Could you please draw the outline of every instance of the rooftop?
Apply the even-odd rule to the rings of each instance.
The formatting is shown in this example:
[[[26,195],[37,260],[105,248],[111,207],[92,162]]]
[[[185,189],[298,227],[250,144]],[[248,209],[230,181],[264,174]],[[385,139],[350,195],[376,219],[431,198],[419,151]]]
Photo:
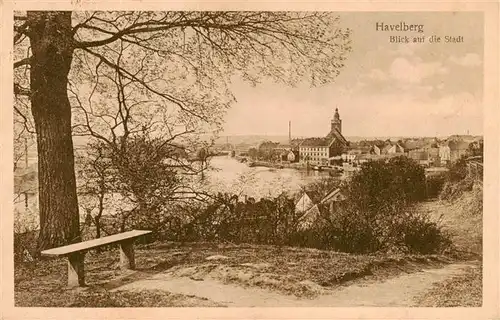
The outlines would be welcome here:
[[[327,134],[326,138],[329,140],[336,138],[338,140],[345,144],[347,144],[347,141],[343,135],[335,128],[334,128]]]
[[[306,147],[326,147],[330,145],[331,141],[331,139],[325,138],[306,138],[301,144],[301,146]]]

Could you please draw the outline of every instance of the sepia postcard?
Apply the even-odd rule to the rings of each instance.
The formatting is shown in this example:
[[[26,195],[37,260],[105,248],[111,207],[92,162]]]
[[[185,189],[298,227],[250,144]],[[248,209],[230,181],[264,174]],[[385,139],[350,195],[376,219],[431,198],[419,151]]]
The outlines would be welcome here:
[[[395,319],[499,319],[499,190],[498,1],[408,2],[183,2],[167,3],[140,1],[88,2],[11,1],[2,3],[2,38],[1,213],[1,319],[160,319],[164,318]]]

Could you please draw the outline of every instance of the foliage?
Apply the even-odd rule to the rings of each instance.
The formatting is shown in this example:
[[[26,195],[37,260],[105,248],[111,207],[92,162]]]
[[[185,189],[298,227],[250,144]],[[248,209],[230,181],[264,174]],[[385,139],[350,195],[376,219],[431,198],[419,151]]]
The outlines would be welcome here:
[[[406,206],[425,199],[425,176],[424,169],[414,161],[403,156],[382,160],[363,163],[361,172],[353,177],[347,188],[347,195],[351,202],[355,204],[360,210],[374,213],[393,209]]]
[[[394,250],[424,253],[437,252],[448,246],[448,241],[438,225],[432,222],[425,216],[412,210],[412,205],[425,199],[425,177],[423,169],[412,160],[405,157],[398,157],[364,164],[361,171],[343,188],[347,199],[332,209],[320,205],[321,219],[307,232],[321,235],[319,243],[327,244],[327,248],[351,252],[368,252]]]
[[[475,141],[469,144],[468,152],[470,155],[471,156],[483,156],[484,150],[484,142],[482,139],[478,141]]]
[[[446,179],[445,175],[439,174],[437,175],[429,175],[426,179],[426,197],[430,199],[439,197],[440,193],[441,193],[445,183]]]
[[[101,141],[88,145],[88,163],[92,165],[83,169],[79,178],[82,182],[82,196],[94,196],[94,202],[98,201],[98,214],[94,216],[94,222],[98,227],[98,219],[105,210],[115,218],[113,229],[117,231],[123,231],[128,228],[144,228],[157,230],[158,226],[169,221],[171,211],[180,202],[187,200],[202,200],[201,193],[192,188],[193,179],[201,169],[196,168],[187,161],[184,148],[168,139],[151,137],[147,134],[136,134],[116,145],[109,145]],[[93,158],[92,154],[97,152],[98,156]]]
[[[476,183],[474,177],[468,175],[468,171],[467,162],[466,160],[467,156],[463,156],[451,164],[441,193],[440,198],[444,200],[455,200],[462,196],[466,191],[472,191],[475,184]],[[481,174],[482,177],[482,171]]]
[[[483,270],[482,263],[474,264],[465,269],[465,273],[453,276],[453,277],[442,282],[435,283],[432,289],[415,298],[416,302],[420,306],[430,308],[457,307],[474,307],[479,308],[483,306]]]
[[[286,244],[289,235],[295,228],[298,217],[295,212],[293,199],[284,194],[270,199],[263,198],[258,201],[252,198],[248,198],[244,201],[240,201],[236,195],[218,193],[208,205],[194,209],[201,213],[196,215],[186,224],[182,227],[184,231],[179,240],[192,241],[198,240],[211,241],[219,240],[237,243]]]
[[[257,158],[261,160],[270,161],[276,160],[279,156],[279,152],[275,148],[279,146],[279,142],[265,141],[261,143],[260,143],[257,150]]]
[[[36,238],[38,235],[37,231],[39,228],[39,224],[37,214],[37,208],[31,207],[22,212],[17,209],[14,210],[14,239],[13,243],[14,251],[14,263],[29,261],[33,255],[34,257],[36,242]]]
[[[462,180],[466,178],[467,174],[467,169],[466,156],[462,156],[462,157],[457,160],[457,161],[453,162],[449,168],[447,180],[450,182],[457,182]]]
[[[114,191],[113,186],[115,180],[113,167],[108,146],[103,141],[95,140],[88,143],[84,152],[80,151],[77,155],[76,167],[79,204],[85,211],[85,223],[87,226],[93,223],[96,228],[96,238],[101,237],[101,218],[105,211],[109,205],[109,198]]]
[[[380,146],[380,145],[384,145],[385,141],[377,139],[378,140],[362,140],[357,143],[360,147],[366,147],[375,145]]]
[[[331,205],[323,204],[319,205],[319,215],[313,225],[305,229],[299,226],[299,219],[303,213],[295,212],[295,200],[284,194],[274,198],[256,200],[251,197],[242,202],[237,195],[219,194],[210,203],[191,208],[190,219],[173,227],[181,232],[171,229],[173,225],[163,227],[168,240],[185,241],[226,241],[234,243],[249,243],[300,246],[348,252],[367,253],[381,251],[388,251],[420,253],[432,253],[444,251],[449,244],[449,240],[437,223],[433,222],[426,216],[413,210],[410,205],[403,202],[397,207],[390,205],[382,206],[379,211],[364,210],[355,202],[350,199],[335,202]],[[308,189],[327,194],[331,186],[337,186],[338,182],[324,180],[311,185]],[[328,189],[321,188],[327,185]]]
[[[241,200],[239,195],[219,194],[212,196],[203,203],[186,205],[177,208],[177,216],[168,215],[170,220],[152,219],[161,239],[181,241],[226,241],[234,243],[248,243],[301,246],[350,252],[369,253],[379,251],[389,251],[427,253],[439,252],[445,249],[449,243],[446,235],[441,231],[440,227],[426,216],[413,210],[412,205],[425,197],[425,180],[423,180],[423,170],[409,159],[393,159],[366,165],[350,184],[343,185],[334,179],[323,179],[305,187],[316,204],[333,189],[340,187],[347,199],[329,204],[319,204],[319,215],[311,226],[305,229],[299,226],[299,219],[304,214],[295,211],[295,199],[285,194],[272,198],[263,198],[259,200],[248,198]],[[371,187],[364,184],[373,183]]]
[[[306,246],[355,253],[371,253],[380,251],[402,253],[420,253],[424,254],[442,252],[451,244],[448,238],[437,223],[433,222],[425,215],[410,208],[401,209],[398,214],[369,216],[350,202],[346,201],[336,206],[332,212],[325,207],[320,209],[321,214],[318,220],[310,229],[294,233],[294,245]]]

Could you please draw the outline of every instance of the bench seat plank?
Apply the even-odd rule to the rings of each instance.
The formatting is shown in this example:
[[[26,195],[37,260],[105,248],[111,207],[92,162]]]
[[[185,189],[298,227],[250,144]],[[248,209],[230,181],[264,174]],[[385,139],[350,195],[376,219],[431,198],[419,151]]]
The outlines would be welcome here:
[[[146,230],[133,230],[126,232],[122,233],[104,237],[87,241],[77,243],[55,248],[42,251],[41,254],[44,256],[66,256],[74,253],[88,250],[106,245],[123,241],[135,238],[153,232]]]

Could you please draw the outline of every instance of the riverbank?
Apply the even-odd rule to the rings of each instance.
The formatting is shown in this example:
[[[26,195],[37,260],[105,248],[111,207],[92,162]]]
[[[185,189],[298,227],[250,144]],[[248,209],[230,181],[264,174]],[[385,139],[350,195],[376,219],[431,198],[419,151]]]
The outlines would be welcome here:
[[[324,171],[334,173],[340,173],[344,171],[356,171],[355,167],[349,168],[341,167],[313,165],[306,164],[298,162],[294,163],[286,162],[273,162],[257,160],[247,160],[243,162],[250,167],[263,167],[275,169],[293,169],[303,171]]]
[[[275,162],[270,162],[262,161],[254,160],[256,161],[249,160],[246,164],[250,167],[262,167],[278,169],[283,169],[287,168],[288,169],[307,170],[307,167],[302,164],[298,163]]]
[[[236,156],[234,159],[246,164],[251,167],[263,167],[279,169],[293,169],[305,171],[324,171],[337,173],[340,172],[354,172],[359,170],[359,166],[357,167],[350,164],[339,166],[330,166],[305,164],[300,162],[296,162],[292,163],[288,162],[273,162],[258,160],[251,160],[245,157],[240,157]],[[444,167],[426,167],[425,172],[426,176],[441,176],[448,172],[448,168]]]

